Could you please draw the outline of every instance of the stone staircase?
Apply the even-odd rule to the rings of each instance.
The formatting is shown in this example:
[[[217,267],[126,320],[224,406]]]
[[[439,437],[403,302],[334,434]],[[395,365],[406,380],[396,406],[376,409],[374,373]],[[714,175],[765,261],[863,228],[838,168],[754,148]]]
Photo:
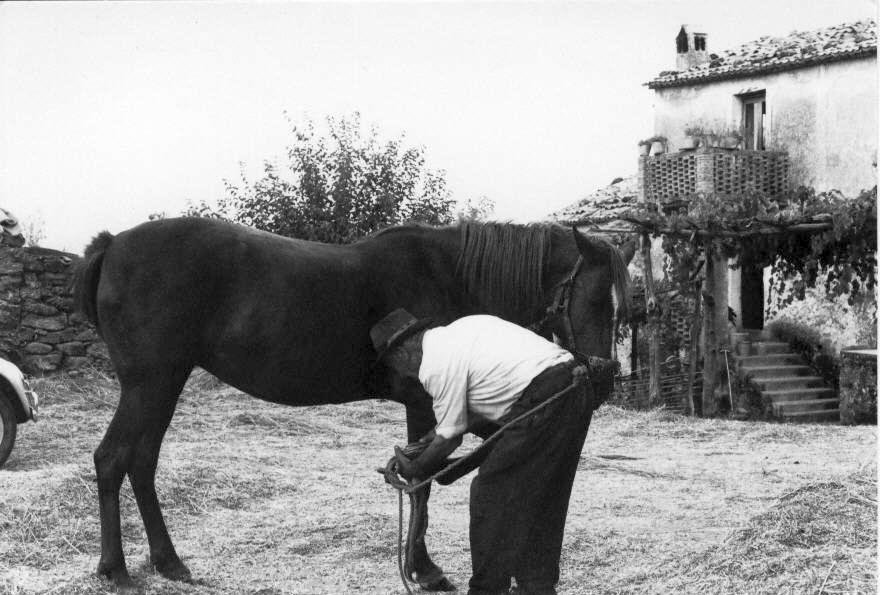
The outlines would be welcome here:
[[[817,376],[801,355],[793,352],[787,344],[773,341],[763,330],[744,330],[731,333],[731,356],[736,362],[737,373],[750,380],[758,387],[765,402],[771,403],[771,416],[782,421],[795,422],[840,422],[839,402],[832,388],[827,387],[821,377]]]

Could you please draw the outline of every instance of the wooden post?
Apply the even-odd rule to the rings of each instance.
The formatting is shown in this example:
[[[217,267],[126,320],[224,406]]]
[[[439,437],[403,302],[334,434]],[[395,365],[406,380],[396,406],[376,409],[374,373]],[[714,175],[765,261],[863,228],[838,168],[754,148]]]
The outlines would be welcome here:
[[[699,360],[699,351],[702,316],[701,308],[702,298],[702,281],[698,280],[694,282],[695,296],[694,312],[691,327],[688,380],[687,403],[690,415],[695,415],[694,394],[694,384],[695,380],[697,363]]]
[[[714,297],[716,306],[714,323],[717,347],[716,403],[720,403],[722,399],[727,400],[730,396],[727,372],[726,374],[727,365],[724,352],[729,350],[729,262],[727,258],[719,254],[716,258],[714,265],[715,282]]]
[[[728,339],[728,303],[727,280],[727,259],[713,252],[710,244],[705,248],[706,276],[704,295],[705,300],[704,331],[705,344],[703,352],[704,356],[703,391],[703,416],[710,416],[717,413],[718,400],[716,392],[724,365],[720,358],[722,349],[727,349]]]
[[[649,342],[649,404],[654,405],[660,401],[660,350],[658,320],[659,310],[655,295],[651,254],[651,247],[650,236],[646,233],[642,233],[641,246],[645,272],[646,294],[645,298],[647,319],[646,330]]]
[[[633,322],[631,325],[631,343],[630,366],[630,372],[635,373],[638,369],[638,328],[639,328],[637,323]]]
[[[702,416],[713,416],[717,410],[716,402],[714,397],[717,374],[717,357],[718,353],[717,336],[715,324],[715,312],[717,305],[714,298],[715,292],[715,258],[709,242],[704,249],[706,274],[703,292],[705,300],[704,317],[703,376],[702,399]]]

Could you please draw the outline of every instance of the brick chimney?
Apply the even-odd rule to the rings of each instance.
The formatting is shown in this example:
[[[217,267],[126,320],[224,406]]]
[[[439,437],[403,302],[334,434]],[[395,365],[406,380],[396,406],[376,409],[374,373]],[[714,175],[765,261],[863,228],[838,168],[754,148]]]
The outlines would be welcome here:
[[[702,65],[709,61],[709,55],[707,45],[707,36],[699,26],[684,24],[681,28],[676,38],[676,70],[682,71]]]

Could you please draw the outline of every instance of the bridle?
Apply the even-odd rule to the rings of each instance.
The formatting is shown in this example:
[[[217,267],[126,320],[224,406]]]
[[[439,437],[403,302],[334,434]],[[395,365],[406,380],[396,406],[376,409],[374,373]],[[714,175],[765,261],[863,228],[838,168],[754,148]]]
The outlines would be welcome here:
[[[543,318],[532,324],[528,328],[539,333],[545,329],[551,321],[561,318],[564,336],[560,338],[563,342],[562,346],[574,355],[576,359],[583,363],[607,363],[608,359],[595,356],[589,356],[577,350],[570,311],[574,282],[583,264],[583,256],[579,255],[570,272],[553,287],[554,297],[546,309]],[[612,360],[616,362],[617,357],[615,340],[618,326],[617,308],[615,306],[612,322],[613,326],[612,345]]]

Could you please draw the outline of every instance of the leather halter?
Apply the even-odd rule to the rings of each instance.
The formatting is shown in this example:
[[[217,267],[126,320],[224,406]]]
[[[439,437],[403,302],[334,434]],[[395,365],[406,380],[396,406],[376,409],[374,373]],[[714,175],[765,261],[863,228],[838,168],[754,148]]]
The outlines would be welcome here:
[[[580,358],[587,357],[577,352],[573,328],[570,315],[570,304],[574,281],[583,263],[583,256],[579,255],[575,264],[569,274],[554,286],[555,293],[553,299],[546,309],[543,317],[527,327],[536,332],[541,332],[551,320],[561,316],[565,334],[563,347]]]
[[[577,261],[569,274],[561,281],[556,286],[553,300],[546,310],[546,320],[554,317],[561,316],[565,337],[562,338],[565,342],[564,347],[568,350],[583,357],[583,355],[577,352],[574,333],[570,313],[570,305],[574,282],[579,272],[583,262],[583,256],[579,255]]]
[[[540,320],[528,327],[535,332],[539,332],[544,329],[551,320],[561,316],[564,334],[562,346],[574,355],[577,360],[583,363],[604,365],[612,361],[617,366],[616,355],[617,309],[615,308],[613,322],[612,351],[612,360],[595,356],[589,356],[578,351],[576,344],[570,312],[571,300],[574,282],[583,264],[583,256],[579,255],[573,267],[567,276],[554,286],[555,291],[553,299]]]

